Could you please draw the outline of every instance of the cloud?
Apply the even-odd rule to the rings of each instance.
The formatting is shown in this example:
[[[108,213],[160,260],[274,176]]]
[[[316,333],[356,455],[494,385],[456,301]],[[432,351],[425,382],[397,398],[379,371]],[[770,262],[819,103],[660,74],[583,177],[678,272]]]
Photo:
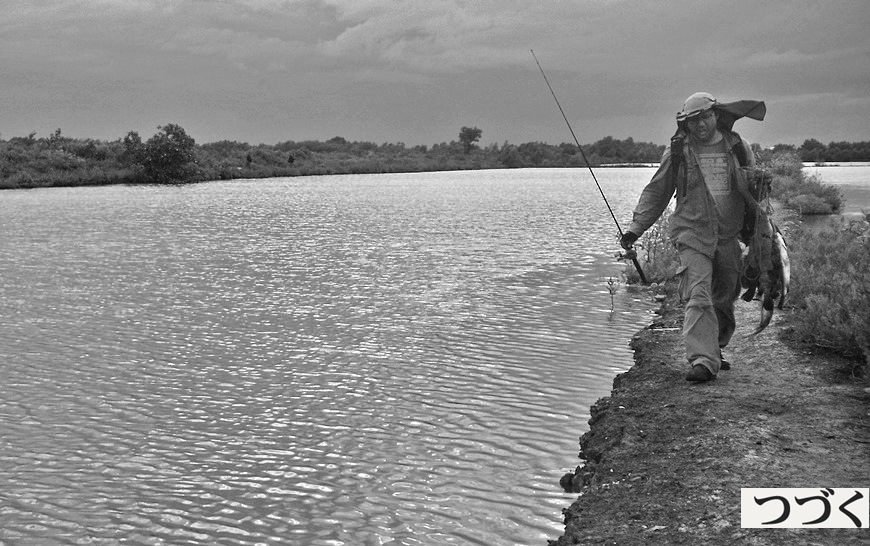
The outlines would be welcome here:
[[[398,5],[394,2],[371,0],[359,2],[325,0],[335,8],[340,20],[348,23],[348,27],[338,36],[321,44],[319,49],[327,56],[339,58],[352,58],[359,62],[374,62],[419,72],[446,72],[485,67],[514,65],[528,61],[529,42],[522,40],[524,24],[534,25],[540,18],[540,9],[532,6],[538,5],[513,0],[466,2],[455,0],[429,1],[411,0]]]
[[[839,103],[866,113],[860,105],[870,85],[870,42],[865,29],[868,12],[865,1],[833,0],[829,2],[732,0],[729,4],[707,0],[664,2],[648,0],[473,0],[43,0],[39,2],[9,1],[0,23],[0,100],[13,132],[41,118],[51,131],[59,124],[83,124],[83,131],[97,130],[95,111],[124,129],[133,117],[164,124],[170,115],[199,124],[211,137],[265,139],[286,133],[288,124],[305,139],[357,132],[357,137],[429,143],[454,136],[456,123],[482,126],[485,138],[500,140],[550,140],[561,128],[548,129],[551,105],[529,50],[534,49],[571,117],[590,139],[607,135],[655,140],[670,129],[673,114],[688,94],[705,88],[725,100],[752,98],[768,100],[772,118],[778,101],[789,105],[792,97],[832,93]],[[850,113],[850,118],[823,126],[854,127],[863,114]],[[253,136],[222,134],[238,127],[240,118]],[[825,117],[834,120],[840,106],[826,103]],[[93,136],[117,134],[118,129],[105,128]],[[820,100],[802,104],[819,109]],[[497,137],[485,127],[500,127]]]

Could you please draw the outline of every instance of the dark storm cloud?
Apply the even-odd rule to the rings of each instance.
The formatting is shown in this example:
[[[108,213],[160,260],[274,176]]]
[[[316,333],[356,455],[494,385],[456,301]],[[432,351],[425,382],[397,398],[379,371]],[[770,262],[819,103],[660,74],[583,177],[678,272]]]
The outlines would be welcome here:
[[[164,123],[179,123],[200,142],[227,139],[260,142],[342,136],[350,139],[428,144],[455,139],[462,124],[479,126],[486,142],[564,141],[569,139],[530,54],[535,48],[583,142],[607,136],[662,142],[672,129],[673,116],[687,94],[706,89],[723,99],[756,98],[768,102],[768,120],[739,127],[750,140],[763,143],[870,139],[865,121],[870,113],[870,43],[864,30],[870,18],[866,1],[809,2],[789,1],[676,2],[460,0],[284,0],[169,1],[50,0],[41,2],[7,1],[0,27],[0,56],[5,70],[0,82],[0,132],[5,138],[36,131],[44,136],[59,127],[70,136],[115,139],[134,129],[147,136]]]

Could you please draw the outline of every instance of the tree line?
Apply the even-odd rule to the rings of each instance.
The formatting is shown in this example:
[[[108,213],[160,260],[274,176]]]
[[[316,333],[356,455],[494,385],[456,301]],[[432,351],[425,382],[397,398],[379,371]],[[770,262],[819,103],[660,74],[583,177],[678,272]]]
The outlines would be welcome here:
[[[156,134],[144,141],[135,130],[114,141],[69,138],[63,135],[60,128],[47,137],[37,138],[36,133],[0,141],[0,188],[11,188],[113,184],[170,184],[225,179],[337,174],[383,173],[535,167],[585,167],[586,163],[576,145],[569,143],[554,145],[542,142],[512,143],[477,145],[483,131],[475,127],[462,127],[457,139],[429,146],[406,146],[403,142],[378,144],[366,141],[351,141],[339,136],[324,141],[306,140],[253,145],[229,140],[199,144],[177,123],[157,127]],[[665,149],[664,145],[634,141],[631,137],[621,140],[609,136],[582,147],[591,166],[634,164],[657,164]]]
[[[812,162],[816,163],[831,162],[865,162],[870,161],[870,141],[854,142],[830,142],[827,146],[815,139],[807,139],[800,147],[795,150],[804,162]],[[781,145],[777,145],[782,148],[787,148],[787,146]]]

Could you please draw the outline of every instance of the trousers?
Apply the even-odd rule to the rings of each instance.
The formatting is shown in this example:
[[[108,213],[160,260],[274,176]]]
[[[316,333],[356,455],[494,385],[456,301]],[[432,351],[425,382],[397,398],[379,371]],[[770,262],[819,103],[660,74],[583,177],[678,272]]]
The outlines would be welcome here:
[[[741,248],[736,238],[718,241],[713,258],[691,248],[679,247],[680,268],[678,272],[680,297],[685,304],[685,316],[682,334],[685,342],[686,356],[690,365],[703,364],[715,377],[719,370],[721,359],[721,349],[727,346],[736,328],[734,304],[740,292]]]

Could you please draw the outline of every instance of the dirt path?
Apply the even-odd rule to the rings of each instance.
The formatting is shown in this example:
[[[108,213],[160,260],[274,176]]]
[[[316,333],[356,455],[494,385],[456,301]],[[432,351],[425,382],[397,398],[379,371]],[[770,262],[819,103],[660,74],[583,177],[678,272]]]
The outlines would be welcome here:
[[[566,534],[550,544],[618,544],[764,545],[793,544],[870,544],[869,529],[743,529],[740,525],[740,488],[745,487],[870,487],[870,395],[867,381],[856,381],[842,371],[850,365],[832,356],[792,348],[779,341],[779,332],[789,317],[777,310],[773,324],[755,338],[749,335],[759,320],[758,303],[737,302],[738,329],[725,355],[734,366],[709,383],[691,384],[683,379],[687,369],[680,334],[683,312],[673,296],[667,297],[658,320],[633,338],[636,366],[616,378],[611,396],[598,401],[591,410],[590,431],[581,438],[581,447],[588,464],[562,480],[582,494],[565,512]]]

